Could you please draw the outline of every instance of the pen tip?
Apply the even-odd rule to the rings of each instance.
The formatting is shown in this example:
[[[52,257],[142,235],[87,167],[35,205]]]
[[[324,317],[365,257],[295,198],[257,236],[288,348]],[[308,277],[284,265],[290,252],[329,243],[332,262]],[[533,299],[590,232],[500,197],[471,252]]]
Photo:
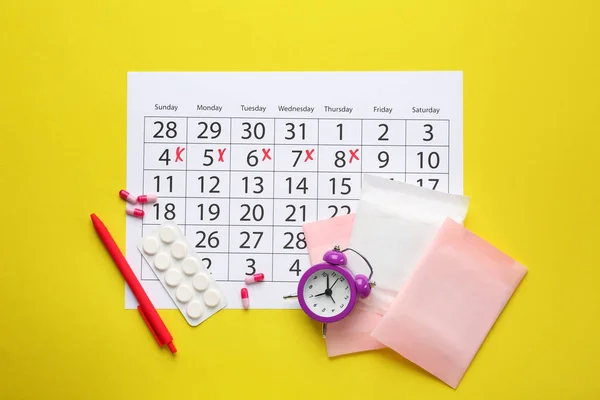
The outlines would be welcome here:
[[[168,343],[168,347],[173,355],[174,354],[178,351],[177,350],[175,346],[174,346],[173,342],[169,342],[171,343]]]

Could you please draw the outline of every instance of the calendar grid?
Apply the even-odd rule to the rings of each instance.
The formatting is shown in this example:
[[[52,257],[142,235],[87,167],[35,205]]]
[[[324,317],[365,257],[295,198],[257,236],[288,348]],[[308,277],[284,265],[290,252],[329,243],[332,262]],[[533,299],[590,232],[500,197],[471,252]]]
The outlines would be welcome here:
[[[175,116],[170,119],[208,119],[233,120],[231,119],[250,120],[270,119],[281,120],[317,120],[350,121],[450,121],[446,118],[356,118],[334,117],[288,117],[270,118],[249,116],[237,117],[233,117],[217,115],[204,115],[200,116],[190,117]],[[143,118],[156,119],[169,119],[170,117],[162,115],[147,115]]]
[[[317,120],[317,146],[316,150],[317,154],[317,160],[320,160],[320,155],[319,155],[321,143],[320,145],[320,122],[321,121]],[[317,167],[316,184],[316,189],[317,209],[317,220],[321,219],[321,217],[319,213],[318,201],[319,195],[319,176],[318,169]]]
[[[334,173],[338,171],[330,170],[308,171],[281,170],[277,170],[276,172],[286,173],[307,172],[325,172]],[[229,170],[216,170],[215,172],[221,171],[222,172],[240,172],[245,173],[249,172],[248,170],[236,169]],[[145,171],[170,171],[164,169],[156,168],[146,168]],[[188,169],[187,172],[207,172],[207,170],[193,169]],[[449,172],[427,172],[427,174],[442,174],[447,175]],[[343,173],[356,174],[360,174],[361,172],[354,171],[356,172],[345,172]],[[450,147],[446,145],[444,146],[434,146],[441,148],[446,148]],[[424,172],[408,172],[415,174],[421,174]],[[403,146],[398,145],[397,147],[406,147],[410,148],[411,146]],[[257,170],[256,172],[265,172],[263,171]],[[412,146],[415,147],[422,147],[420,146]],[[183,169],[180,170],[183,171]]]
[[[187,160],[190,158],[186,156],[185,159],[185,172],[184,179],[185,185],[184,194],[185,192],[184,201],[184,219],[183,230],[186,234],[187,226],[186,224],[187,220],[187,204],[188,194],[187,189],[188,185],[188,181],[187,179],[188,175]],[[185,129],[186,127],[185,136],[185,148],[189,155],[188,137],[189,133],[189,118],[185,118]]]
[[[364,140],[363,135],[363,131],[364,121],[362,120],[360,120],[360,146],[361,158],[363,154],[364,156],[363,146],[363,142]],[[362,178],[363,172],[363,164],[361,161],[360,168],[360,174],[361,178]],[[361,180],[360,178],[360,183],[359,192],[359,194],[361,189],[362,191],[362,179]]]
[[[408,148],[408,121],[404,120],[404,143],[405,149],[404,147],[405,152],[404,161],[404,170],[405,180],[403,181],[407,182],[408,180],[407,158],[408,156],[407,152]]]
[[[272,226],[271,247],[272,252],[271,257],[271,281],[273,281],[274,277],[275,254],[274,252],[275,248],[275,244],[274,225]],[[273,119],[274,134],[273,147],[273,165],[275,165],[276,141],[275,142],[276,128],[275,119]],[[275,183],[273,185],[272,198],[273,202],[272,211],[272,220],[275,221]],[[275,182],[275,172],[275,168],[273,168],[272,176],[273,178],[273,182]]]
[[[447,121],[448,125],[448,130],[447,135],[448,133],[448,152],[450,155],[450,137],[451,127],[450,120]],[[450,183],[450,162],[448,162],[448,169],[447,173],[448,177],[448,186],[447,190],[449,191]],[[462,164],[462,161],[461,162]]]
[[[145,151],[146,124],[144,122],[142,132],[143,132],[142,141],[143,139],[142,148],[142,170],[144,170],[146,164]],[[144,272],[143,266],[145,261],[141,253],[139,253],[140,264],[140,279],[144,279]],[[142,193],[146,193],[145,183],[145,179],[142,179]],[[140,237],[143,237],[143,220],[140,226]]]
[[[229,254],[227,253],[229,252],[221,251],[212,251],[204,253],[206,255]],[[277,255],[290,255],[290,254],[294,255],[305,254],[300,252],[294,253],[275,252],[272,254]],[[155,225],[155,227],[158,227],[160,225]],[[243,253],[236,253],[239,254],[245,254]]]
[[[142,159],[142,192],[150,190],[153,175],[160,184],[159,203],[143,207],[153,210],[142,223],[142,234],[146,227],[158,226],[167,219],[181,226],[189,239],[201,252],[216,280],[222,282],[242,282],[251,258],[257,272],[264,272],[268,282],[295,282],[305,269],[309,267],[305,241],[302,235],[302,223],[355,212],[359,200],[363,173],[371,173],[422,186],[435,185],[437,190],[449,191],[449,119],[329,118],[199,117],[157,117],[145,116],[144,121]],[[173,121],[184,124],[185,141],[180,136],[166,133],[167,124]],[[289,142],[285,126],[288,120],[297,130]],[[142,280],[157,280],[150,274],[142,267]],[[205,129],[200,135],[191,131],[199,129],[195,122],[204,123]],[[264,213],[252,214],[256,205],[264,206]],[[435,131],[435,140],[427,139],[428,129]],[[246,178],[246,188],[240,186],[240,175]],[[166,127],[161,136],[156,132],[157,126]],[[334,162],[339,156],[344,160],[343,167]],[[174,214],[166,214],[169,209],[175,210]],[[265,188],[259,193],[257,185]],[[260,185],[255,180],[260,177]]]
[[[228,240],[227,249],[227,280],[231,279],[230,278],[230,257],[229,255],[231,251],[231,242],[232,241]],[[228,189],[228,193],[231,194],[231,175],[229,175],[228,184],[229,188]],[[231,226],[231,212],[228,212],[228,225]],[[229,139],[229,148],[231,153],[232,144],[231,133]],[[231,209],[231,196],[229,196],[228,201],[228,207],[230,211]],[[229,127],[230,133],[232,128],[232,119],[229,119]],[[232,157],[229,157],[229,168],[231,171],[231,163]],[[230,228],[227,231],[227,236],[230,237]]]

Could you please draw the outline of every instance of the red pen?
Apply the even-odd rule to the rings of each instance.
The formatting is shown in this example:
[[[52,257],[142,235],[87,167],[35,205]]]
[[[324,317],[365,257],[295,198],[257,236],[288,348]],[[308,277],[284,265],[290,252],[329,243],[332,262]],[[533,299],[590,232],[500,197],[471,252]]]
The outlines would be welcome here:
[[[102,222],[95,214],[91,214],[91,218],[95,229],[125,280],[139,303],[138,309],[142,317],[160,346],[167,345],[170,350],[173,354],[177,351],[173,343],[173,339],[167,328],[140,283],[114,240],[106,227]]]

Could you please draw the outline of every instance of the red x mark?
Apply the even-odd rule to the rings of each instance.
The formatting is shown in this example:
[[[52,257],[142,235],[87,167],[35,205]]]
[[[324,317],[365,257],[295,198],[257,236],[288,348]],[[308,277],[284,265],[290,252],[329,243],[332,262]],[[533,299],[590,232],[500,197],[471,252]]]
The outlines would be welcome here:
[[[262,161],[265,161],[266,159],[271,160],[271,158],[269,154],[271,149],[264,149],[263,147],[262,151],[263,153],[263,157]]]
[[[224,156],[226,149],[227,148],[222,148],[224,149],[218,149],[219,159],[218,157],[218,162],[224,162],[223,156]]]
[[[181,147],[177,147],[176,150],[176,158],[175,162],[179,162],[179,161],[183,162],[182,154],[185,149],[186,148]]]
[[[360,149],[355,149],[357,150],[349,150],[350,154],[349,164],[350,163],[352,163],[352,160],[355,159],[356,159],[358,162],[359,158],[357,154],[359,150]]]
[[[305,158],[304,162],[307,162],[309,160],[313,160],[312,154],[313,154],[315,150],[314,149],[308,150],[309,149],[305,150],[306,154],[306,158]]]

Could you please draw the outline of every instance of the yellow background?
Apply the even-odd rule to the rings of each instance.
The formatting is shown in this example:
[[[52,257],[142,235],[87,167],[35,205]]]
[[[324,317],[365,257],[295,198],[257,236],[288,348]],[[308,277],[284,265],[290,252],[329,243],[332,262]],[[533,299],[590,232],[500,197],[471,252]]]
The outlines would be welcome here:
[[[0,1],[0,269],[0,399],[234,398],[319,399],[367,398],[416,399],[445,398],[476,399],[600,399],[600,267],[597,256],[600,234],[599,26],[597,1],[498,0],[354,1],[158,1],[126,0],[42,1],[6,0]],[[388,350],[328,360],[316,325],[299,311],[224,311],[199,328],[191,329],[177,311],[160,311],[180,350],[176,357],[159,350],[136,311],[123,310],[123,282],[92,229],[88,214],[95,211],[107,222],[121,247],[124,243],[124,205],[115,194],[125,185],[126,139],[126,71],[228,71],[234,70],[464,70],[465,193],[473,198],[466,225],[529,267],[529,272],[485,342],[456,392]]]

